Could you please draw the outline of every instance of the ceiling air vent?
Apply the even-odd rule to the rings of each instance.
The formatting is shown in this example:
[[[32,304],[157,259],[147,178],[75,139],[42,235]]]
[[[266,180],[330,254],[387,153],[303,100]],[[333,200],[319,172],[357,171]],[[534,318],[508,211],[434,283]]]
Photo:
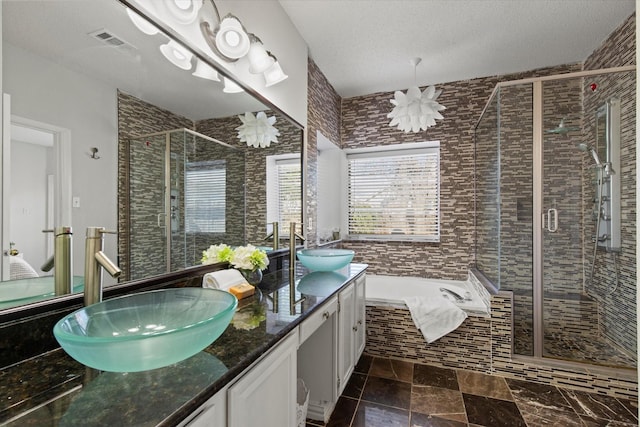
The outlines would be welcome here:
[[[103,28],[103,29],[91,32],[88,35],[93,38],[108,46],[116,48],[116,51],[123,53],[130,56],[137,56],[137,49],[132,44],[128,43],[116,35],[112,32],[108,30]]]
[[[119,48],[117,49],[131,54],[135,53],[136,49],[135,47],[116,35],[108,29],[101,29],[87,34],[103,43],[111,47]]]

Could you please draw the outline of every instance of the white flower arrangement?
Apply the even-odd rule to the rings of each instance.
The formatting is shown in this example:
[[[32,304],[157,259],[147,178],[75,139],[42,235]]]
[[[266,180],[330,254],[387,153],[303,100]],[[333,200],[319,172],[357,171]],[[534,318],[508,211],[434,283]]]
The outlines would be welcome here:
[[[264,270],[269,264],[269,260],[265,251],[259,249],[252,245],[240,246],[234,249],[225,244],[211,245],[207,250],[203,251],[202,264],[210,264],[220,262],[227,262],[236,269],[253,271],[256,270]]]

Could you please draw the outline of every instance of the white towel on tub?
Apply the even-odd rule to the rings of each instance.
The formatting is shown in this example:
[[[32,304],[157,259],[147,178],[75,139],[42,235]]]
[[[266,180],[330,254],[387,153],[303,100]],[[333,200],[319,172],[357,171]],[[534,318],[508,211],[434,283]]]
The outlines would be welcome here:
[[[237,284],[246,283],[246,280],[238,270],[234,269],[225,269],[208,273],[204,275],[202,284],[203,288],[208,288],[226,290]]]
[[[467,313],[461,309],[454,303],[440,295],[431,297],[415,296],[402,298],[409,309],[413,320],[416,326],[422,333],[428,343],[432,343],[443,336],[459,327],[467,317]]]

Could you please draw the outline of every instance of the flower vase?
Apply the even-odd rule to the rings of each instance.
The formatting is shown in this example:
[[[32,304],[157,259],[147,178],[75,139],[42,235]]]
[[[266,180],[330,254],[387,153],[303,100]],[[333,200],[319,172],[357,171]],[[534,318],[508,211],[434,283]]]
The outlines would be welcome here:
[[[250,285],[256,286],[260,284],[262,280],[263,276],[262,270],[258,269],[253,270],[239,269],[240,272]]]

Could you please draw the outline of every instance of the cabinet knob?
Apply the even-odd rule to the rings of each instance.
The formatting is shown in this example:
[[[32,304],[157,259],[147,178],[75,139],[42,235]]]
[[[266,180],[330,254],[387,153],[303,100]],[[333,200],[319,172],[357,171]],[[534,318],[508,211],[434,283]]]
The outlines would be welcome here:
[[[329,312],[324,312],[323,314],[323,318],[326,320],[330,317]]]
[[[358,326],[353,326],[353,328],[352,328],[354,332],[358,331]]]
[[[358,320],[357,324],[358,322],[358,325],[362,325],[362,320]]]

